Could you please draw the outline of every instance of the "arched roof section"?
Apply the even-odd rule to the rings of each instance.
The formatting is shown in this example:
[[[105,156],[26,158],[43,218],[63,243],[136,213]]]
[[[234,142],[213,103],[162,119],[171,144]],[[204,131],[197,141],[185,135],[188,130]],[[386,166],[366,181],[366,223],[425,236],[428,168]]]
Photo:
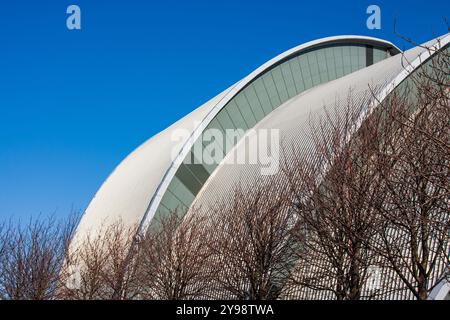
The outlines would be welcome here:
[[[312,154],[314,147],[311,122],[326,117],[326,109],[332,114],[341,110],[343,114],[348,106],[348,96],[351,90],[352,96],[352,105],[358,106],[364,105],[367,110],[363,110],[362,117],[354,125],[355,133],[366,117],[390,94],[408,80],[410,75],[427,62],[438,49],[445,48],[449,51],[450,34],[428,42],[422,46],[416,47],[405,52],[331,82],[323,86],[318,86],[289,100],[282,105],[273,113],[263,119],[250,131],[244,137],[247,143],[240,143],[233,148],[214,172],[214,178],[208,180],[194,201],[194,206],[206,212],[211,208],[227,199],[237,184],[247,188],[260,180],[262,169],[266,165],[260,163],[232,164],[231,159],[250,157],[249,153],[256,150],[247,148],[248,145],[256,145],[258,141],[257,131],[277,129],[280,133],[280,138],[285,146],[284,152],[280,152],[280,163],[290,163],[293,157],[299,154],[307,157]],[[369,86],[375,89],[376,99],[367,99]],[[292,149],[299,153],[294,156]],[[430,46],[434,50],[427,50]],[[283,175],[279,175],[281,180]]]
[[[189,206],[215,167],[181,168],[183,162],[190,153],[192,148],[205,129],[213,127],[223,129],[226,115],[247,112],[247,116],[243,116],[241,121],[243,129],[249,128],[288,99],[301,92],[359,69],[400,52],[393,44],[376,38],[357,36],[338,36],[312,41],[289,50],[270,60],[243,79],[168,128],[150,139],[134,151],[119,164],[102,185],[90,203],[83,216],[77,229],[76,238],[88,231],[97,229],[102,225],[111,223],[119,219],[130,224],[141,223],[144,230],[157,212],[161,213],[181,205]],[[274,78],[272,87],[266,89],[269,103],[260,105],[261,111],[257,116],[250,100],[246,106],[241,104],[244,97],[248,98],[250,92],[263,82],[266,86],[269,76]],[[191,134],[181,143],[173,140],[172,133],[178,129],[185,129]],[[330,61],[343,61],[332,68],[322,68]],[[293,77],[291,82],[286,83],[288,66]],[[295,70],[305,70],[305,74],[301,73],[303,87]],[[185,186],[190,177],[197,185]],[[306,57],[307,66],[304,61],[299,61],[300,56]],[[194,173],[195,177],[183,175],[187,173]],[[275,90],[279,98],[275,98]],[[254,112],[253,117],[248,112]],[[285,86],[283,92],[282,82]],[[224,150],[224,154],[230,150]]]
[[[153,200],[142,225],[147,225],[154,216],[164,215],[173,210],[180,209],[184,211],[188,209],[198,193],[220,162],[249,129],[253,128],[257,123],[285,102],[301,93],[323,84],[334,80],[383,60],[399,52],[393,45],[373,38],[346,36],[318,40],[292,49],[273,59],[242,80],[229,94],[230,98],[222,100],[211,113],[203,131],[207,129],[217,130],[224,139],[210,143],[206,142],[202,134],[193,142],[186,144],[187,154],[180,156],[175,163],[176,170],[171,179],[167,180],[162,192],[158,193],[162,196],[158,205]],[[212,147],[221,153],[213,164],[207,164],[201,159],[203,150]],[[240,129],[242,133],[232,137],[226,134],[227,129],[237,133],[236,129]],[[158,195],[154,200],[159,200]]]

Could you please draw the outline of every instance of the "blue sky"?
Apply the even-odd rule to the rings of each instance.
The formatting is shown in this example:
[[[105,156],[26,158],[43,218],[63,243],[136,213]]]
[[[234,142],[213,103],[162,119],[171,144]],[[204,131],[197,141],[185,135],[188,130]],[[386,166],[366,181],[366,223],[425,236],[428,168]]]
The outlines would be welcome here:
[[[396,18],[398,31],[420,43],[447,32],[444,17],[449,16],[450,2],[445,0],[372,1],[228,0],[169,0],[161,1],[123,0],[21,1],[3,1],[0,5],[0,221],[11,217],[22,218],[42,214],[68,215],[72,209],[83,211],[102,182],[120,161],[137,146],[235,82],[272,57],[298,44],[321,37],[343,34],[369,35],[390,40],[403,49],[411,47],[393,33],[393,23]],[[82,30],[69,31],[66,27],[66,8],[71,4],[77,4],[82,10]],[[366,8],[371,4],[380,5],[382,17],[382,30],[366,29]]]

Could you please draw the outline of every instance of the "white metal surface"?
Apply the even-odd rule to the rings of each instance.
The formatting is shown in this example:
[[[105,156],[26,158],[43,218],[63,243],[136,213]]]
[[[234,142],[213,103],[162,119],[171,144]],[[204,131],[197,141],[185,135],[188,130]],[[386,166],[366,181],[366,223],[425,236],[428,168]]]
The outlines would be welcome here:
[[[248,164],[240,165],[226,164],[230,159],[239,158],[256,158],[248,153],[255,149],[248,150],[247,145],[256,144],[258,136],[254,132],[261,129],[265,130],[278,129],[282,143],[285,148],[286,153],[280,155],[280,162],[289,161],[293,144],[296,151],[306,155],[311,154],[313,146],[311,130],[311,122],[318,121],[325,115],[325,109],[328,109],[331,113],[347,107],[348,97],[351,89],[353,100],[362,99],[367,96],[369,87],[376,89],[377,99],[372,99],[373,103],[368,104],[363,116],[368,116],[378,101],[383,101],[387,95],[391,92],[433,53],[423,47],[417,47],[387,59],[338,79],[310,89],[290,99],[264,118],[254,127],[254,131],[248,132],[244,137],[228,154],[210,177],[197,196],[192,206],[205,210],[228,197],[237,183],[242,186],[249,185],[261,177],[262,164]],[[436,39],[425,44],[426,47],[433,46],[445,46],[450,40],[450,34],[438,40]],[[362,116],[355,124],[355,131],[359,127],[363,120]],[[243,143],[246,138],[249,143]]]
[[[90,203],[81,220],[76,233],[76,239],[80,237],[87,232],[96,230],[103,226],[114,222],[120,219],[125,223],[132,224],[141,223],[144,228],[151,220],[164,194],[180,163],[189,151],[193,144],[209,123],[226,104],[249,83],[270,67],[288,57],[300,51],[322,45],[341,41],[352,42],[363,41],[386,47],[391,47],[399,51],[392,43],[371,37],[357,36],[336,36],[312,41],[296,47],[285,52],[270,60],[243,79],[214,98],[192,112],[162,132],[153,137],[135,150],[119,164],[102,185]],[[178,128],[183,128],[191,131],[191,136],[178,151],[178,157],[172,162],[171,155],[176,144],[171,138],[171,133]]]

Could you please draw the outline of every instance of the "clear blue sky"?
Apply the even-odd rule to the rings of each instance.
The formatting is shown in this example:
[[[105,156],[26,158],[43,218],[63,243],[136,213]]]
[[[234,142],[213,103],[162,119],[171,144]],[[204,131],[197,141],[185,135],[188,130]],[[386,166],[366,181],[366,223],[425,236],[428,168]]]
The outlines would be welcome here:
[[[403,49],[411,47],[393,34],[393,22],[396,17],[398,31],[421,42],[447,32],[444,17],[450,14],[450,2],[446,0],[369,1],[231,0],[173,0],[155,1],[131,0],[59,0],[1,1],[0,8],[0,221],[11,216],[24,218],[32,215],[47,214],[68,215],[72,208],[83,211],[102,182],[120,161],[137,146],[279,53],[309,40],[332,35],[357,34],[379,37],[392,41]],[[66,7],[71,4],[79,5],[82,12],[82,31],[69,31],[66,27]],[[382,30],[366,29],[366,9],[369,4],[379,4],[382,14]]]

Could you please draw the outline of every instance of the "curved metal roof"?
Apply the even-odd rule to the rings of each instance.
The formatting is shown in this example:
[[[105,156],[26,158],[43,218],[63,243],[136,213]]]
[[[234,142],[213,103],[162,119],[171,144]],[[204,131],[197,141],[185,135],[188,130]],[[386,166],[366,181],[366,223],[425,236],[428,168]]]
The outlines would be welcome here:
[[[165,130],[150,139],[139,147],[123,160],[110,175],[100,188],[90,203],[83,216],[77,229],[76,238],[90,230],[95,230],[104,224],[108,224],[121,219],[126,223],[135,224],[141,222],[144,227],[149,223],[162,197],[177,169],[198,137],[217,114],[227,103],[256,78],[271,68],[299,52],[328,44],[341,43],[361,43],[383,47],[395,54],[401,51],[391,43],[380,39],[369,37],[349,35],[325,38],[309,42],[291,49],[281,54],[262,65],[246,77],[195,110]],[[183,144],[175,143],[171,138],[171,134],[178,128],[188,129],[191,135]],[[171,157],[174,152],[178,154],[174,161]]]
[[[252,145],[258,145],[258,139],[257,130],[263,129],[265,130],[278,129],[285,153],[281,152],[279,161],[288,163],[295,145],[295,151],[307,156],[313,153],[314,146],[311,131],[311,121],[317,121],[326,116],[325,112],[331,108],[345,112],[348,102],[348,97],[351,90],[353,102],[357,107],[358,102],[368,102],[363,116],[367,115],[415,70],[434,54],[437,50],[427,50],[428,47],[442,48],[450,42],[450,34],[428,42],[422,46],[414,48],[343,77],[311,89],[289,100],[258,123],[241,141],[224,159],[214,173],[214,177],[209,179],[195,199],[193,206],[200,211],[208,212],[208,208],[224,202],[237,184],[245,187],[257,182],[261,175],[262,164],[233,164],[233,159],[239,158],[244,159],[253,158],[248,154],[257,151],[253,149],[249,150],[247,146]],[[369,87],[373,89],[377,99],[366,101]],[[364,119],[360,118],[355,125],[355,132],[359,127]],[[248,143],[243,143],[246,138]]]

